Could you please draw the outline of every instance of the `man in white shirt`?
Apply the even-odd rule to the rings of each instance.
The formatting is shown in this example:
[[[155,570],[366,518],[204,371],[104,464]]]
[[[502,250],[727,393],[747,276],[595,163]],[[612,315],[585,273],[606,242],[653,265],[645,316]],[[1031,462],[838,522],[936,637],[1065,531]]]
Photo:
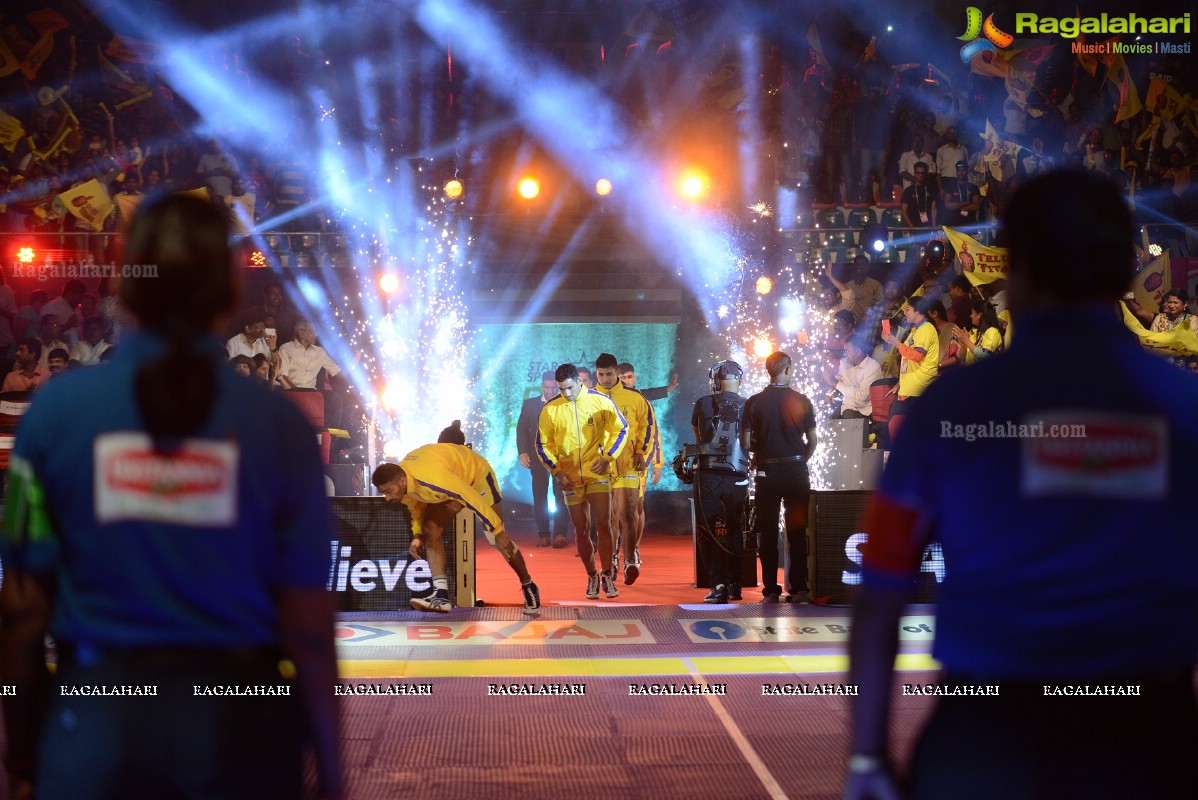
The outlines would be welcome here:
[[[853,337],[846,343],[844,355],[834,376],[830,368],[824,375],[825,381],[839,392],[842,398],[840,418],[858,418],[872,416],[872,404],[870,396],[870,387],[874,381],[881,379],[882,375],[879,363],[867,354],[868,350],[864,342],[857,337]]]
[[[312,323],[302,319],[295,325],[295,339],[280,346],[277,351],[278,365],[278,380],[283,389],[307,391],[318,390],[317,379],[321,369],[325,370],[330,379],[340,376],[341,370],[325,350],[316,344],[316,333]],[[322,392],[325,398],[325,425],[329,428],[343,428],[348,424],[343,418],[348,407],[348,386],[343,378],[336,381],[330,381],[334,384],[331,390]]]
[[[340,374],[340,369],[324,349],[316,344],[316,333],[312,324],[304,319],[295,325],[295,338],[279,347],[279,380],[284,389],[315,389],[318,373],[323,367],[331,378]]]
[[[85,365],[99,365],[102,354],[112,346],[103,339],[104,322],[97,316],[90,316],[83,323],[83,338],[70,349],[70,361]]]
[[[924,139],[922,135],[917,134],[912,137],[912,149],[901,154],[899,162],[900,176],[903,182],[903,189],[910,187],[915,181],[915,163],[924,163],[929,170],[935,170],[935,157],[924,150]]]
[[[264,338],[265,328],[265,322],[258,314],[243,320],[243,332],[229,339],[226,344],[226,350],[229,360],[239,355],[244,355],[250,358],[259,353],[264,355],[269,359],[273,357],[272,350],[268,341]]]
[[[943,183],[946,180],[952,180],[956,178],[956,163],[969,160],[967,148],[958,142],[958,130],[954,127],[948,127],[943,135],[945,140],[936,151],[936,162],[937,182],[941,192],[945,191]]]

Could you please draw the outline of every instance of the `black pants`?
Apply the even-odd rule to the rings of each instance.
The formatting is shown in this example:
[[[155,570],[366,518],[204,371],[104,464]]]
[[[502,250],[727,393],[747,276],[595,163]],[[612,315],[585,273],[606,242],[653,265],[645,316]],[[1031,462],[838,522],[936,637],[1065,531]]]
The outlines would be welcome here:
[[[566,535],[569,528],[569,516],[564,504],[564,500],[557,493],[557,486],[546,469],[537,460],[531,460],[530,465],[532,502],[538,535],[549,535],[551,529],[554,535]],[[548,496],[550,491],[555,492],[557,512],[553,514],[549,511]]]
[[[789,560],[788,578],[792,593],[809,590],[807,558],[808,552],[806,530],[810,492],[810,483],[807,465],[803,461],[760,466],[755,483],[756,530],[762,571],[762,590],[764,595],[783,593],[777,581],[779,559],[778,544],[778,522],[780,509],[785,502],[785,523]]]
[[[70,687],[155,686],[156,696],[80,696],[60,694],[57,686],[43,727],[37,779],[38,797],[65,800],[115,800],[132,796],[234,800],[257,798],[299,798],[302,793],[302,759],[303,716],[298,687],[281,677],[276,656],[199,651],[138,651],[83,668],[69,659],[59,667],[58,684],[70,691]],[[220,696],[197,694],[195,686],[290,687],[289,696]]]
[[[1171,800],[1198,797],[1198,715],[1192,673],[1164,680],[1134,676],[1072,681],[1057,679],[1013,683],[1000,681],[967,681],[972,685],[997,684],[1000,696],[940,697],[914,752],[910,797],[922,800],[945,800],[966,797],[979,800],[1086,798],[1090,800],[1110,800],[1137,797]],[[1140,696],[1044,696],[1044,684],[1139,685]],[[940,684],[966,683],[946,678]]]
[[[696,477],[694,492],[699,551],[712,587],[740,582],[743,549],[742,518],[748,488],[746,476],[716,471],[700,470]]]

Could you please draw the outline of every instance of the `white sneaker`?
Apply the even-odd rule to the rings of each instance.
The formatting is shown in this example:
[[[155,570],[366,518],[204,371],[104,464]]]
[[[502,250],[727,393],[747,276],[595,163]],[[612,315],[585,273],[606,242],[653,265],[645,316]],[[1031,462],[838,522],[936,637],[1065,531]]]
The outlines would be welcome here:
[[[600,577],[598,573],[592,573],[588,578],[586,593],[586,599],[596,599],[599,597]]]
[[[412,598],[409,603],[413,609],[426,612],[447,613],[451,610],[451,604],[447,598],[435,594],[426,598]]]
[[[600,575],[600,579],[603,590],[607,598],[614,598],[619,596],[619,591],[615,583],[614,574],[605,572]]]

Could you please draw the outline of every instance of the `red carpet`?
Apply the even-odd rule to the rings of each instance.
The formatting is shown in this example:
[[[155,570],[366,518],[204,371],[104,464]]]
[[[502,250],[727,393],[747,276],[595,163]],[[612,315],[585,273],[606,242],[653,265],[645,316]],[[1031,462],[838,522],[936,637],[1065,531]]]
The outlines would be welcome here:
[[[617,583],[621,595],[612,599],[586,600],[585,593],[587,578],[581,560],[575,556],[574,542],[566,549],[537,548],[534,540],[517,533],[516,538],[533,579],[539,585],[543,605],[602,605],[606,604],[671,605],[701,602],[708,589],[694,587],[694,558],[691,538],[651,529],[646,531],[640,547],[643,564],[639,578],[633,586],[624,586],[622,574]],[[521,606],[522,602],[518,579],[497,551],[479,537],[477,552],[477,576],[478,596],[489,606]],[[761,602],[761,593],[759,588],[745,588],[743,602]]]

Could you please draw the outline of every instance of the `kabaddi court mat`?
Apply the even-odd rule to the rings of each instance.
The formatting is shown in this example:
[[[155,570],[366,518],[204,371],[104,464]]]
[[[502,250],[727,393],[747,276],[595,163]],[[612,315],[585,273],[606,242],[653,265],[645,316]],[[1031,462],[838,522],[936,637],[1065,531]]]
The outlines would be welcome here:
[[[353,695],[342,697],[343,746],[348,798],[434,798],[582,800],[586,798],[838,799],[847,749],[849,698],[842,695],[763,695],[763,684],[797,686],[802,691],[841,691],[847,680],[845,650],[850,609],[812,605],[762,605],[760,589],[746,589],[741,603],[704,605],[705,589],[694,589],[691,538],[649,532],[641,547],[645,567],[635,586],[620,585],[619,598],[584,599],[585,573],[572,549],[543,549],[517,538],[541,592],[544,609],[535,618],[523,615],[517,579],[491,547],[478,548],[477,589],[486,606],[443,614],[404,612],[341,613],[337,628],[339,667],[345,691],[426,693]],[[903,681],[925,682],[935,678],[930,657],[932,606],[910,606],[899,661]],[[903,696],[896,682],[892,724],[898,757],[904,760],[932,699]],[[688,693],[706,685],[708,694]]]

